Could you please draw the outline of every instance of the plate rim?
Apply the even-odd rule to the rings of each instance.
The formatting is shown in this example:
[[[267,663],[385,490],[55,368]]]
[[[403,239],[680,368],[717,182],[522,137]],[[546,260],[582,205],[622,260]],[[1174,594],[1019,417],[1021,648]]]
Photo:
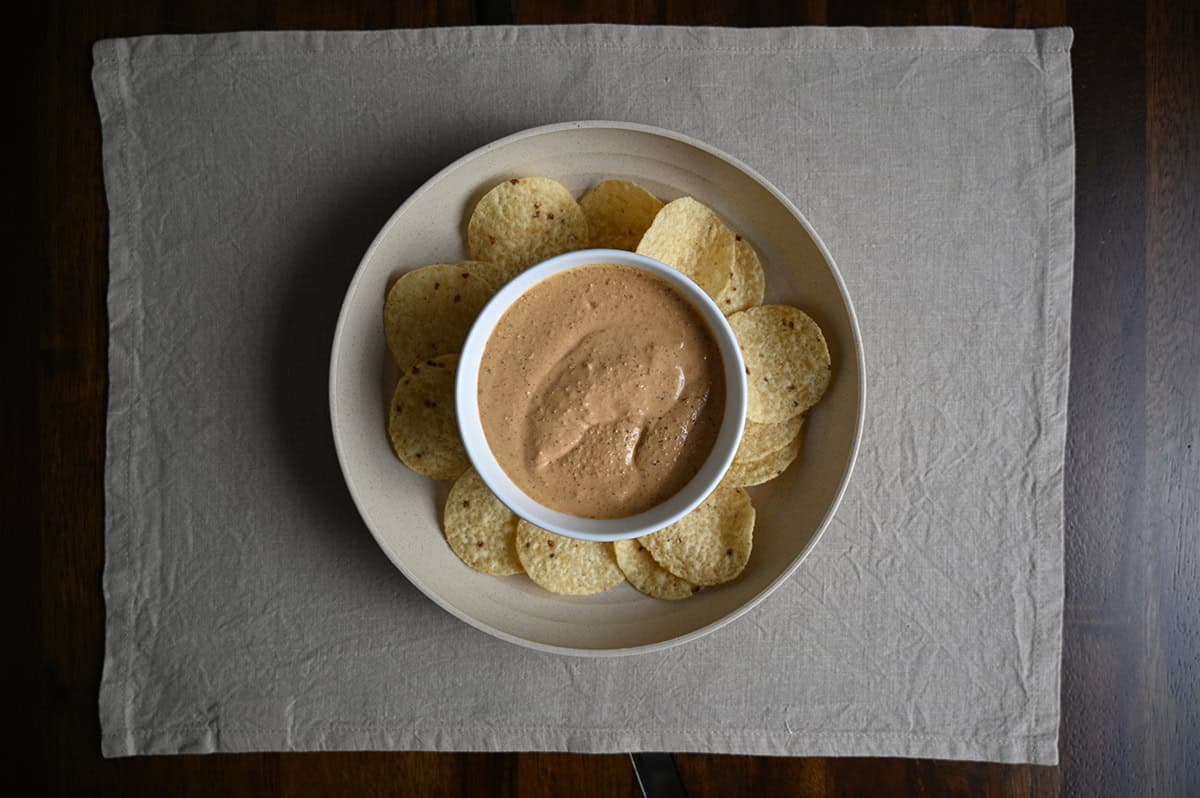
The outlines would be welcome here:
[[[341,475],[362,522],[390,561],[422,594],[451,615],[478,630],[515,645],[546,653],[588,658],[621,657],[662,651],[697,640],[735,621],[765,601],[800,567],[826,532],[843,499],[858,458],[865,420],[866,404],[865,359],[859,320],[839,267],[820,236],[797,206],[765,177],[738,158],[693,137],[663,128],[637,123],[603,120],[581,120],[536,126],[511,133],[460,156],[430,177],[395,209],[363,254],[343,298],[331,345],[328,388],[331,431]],[[340,367],[342,343],[352,297],[356,295],[367,264],[403,213],[446,175],[480,157],[525,138],[582,129],[603,129],[638,132],[682,143],[728,163],[768,191],[805,229],[829,268],[848,317],[860,385],[851,450],[832,501],[807,544],[783,571],[750,599],[737,608],[697,629],[663,640],[633,646],[613,648],[586,648],[542,643],[506,632],[458,610],[433,592],[392,553],[369,522],[358,493],[349,476],[347,458],[337,424],[338,408],[336,375]]]

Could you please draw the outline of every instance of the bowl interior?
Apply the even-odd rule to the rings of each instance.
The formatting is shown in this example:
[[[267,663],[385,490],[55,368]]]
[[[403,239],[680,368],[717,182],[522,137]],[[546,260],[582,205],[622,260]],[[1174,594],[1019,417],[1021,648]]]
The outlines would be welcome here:
[[[521,517],[545,529],[573,538],[605,542],[637,537],[665,527],[692,511],[716,487],[731,463],[743,431],[747,388],[742,357],[734,333],[719,309],[703,291],[678,271],[644,256],[617,250],[592,249],[568,253],[533,266],[506,285],[480,313],[460,353],[456,384],[456,409],[462,438],[471,461],[480,476],[498,498]],[[493,330],[512,304],[537,284],[559,273],[584,266],[607,263],[621,264],[648,272],[669,283],[694,306],[708,325],[721,353],[726,388],[725,409],[719,434],[701,469],[680,491],[666,501],[642,513],[617,519],[589,519],[558,512],[537,502],[520,489],[499,464],[489,446],[481,423],[478,401],[478,376],[483,354]]]
[[[832,263],[806,224],[763,182],[703,145],[650,128],[610,123],[574,123],[525,131],[485,147],[451,165],[414,194],[387,223],[366,255],[347,293],[333,348],[330,393],[335,441],[347,483],[365,522],[391,560],[420,589],[447,610],[487,632],[524,645],[565,653],[603,655],[653,650],[689,640],[733,619],[763,598],[796,567],[838,502],[856,453],[862,417],[862,361],[854,315]],[[408,470],[392,455],[385,430],[386,412],[396,377],[382,334],[380,308],[394,276],[425,264],[462,259],[465,222],[477,199],[500,180],[531,175],[551,175],[577,194],[604,178],[630,178],[667,200],[687,194],[707,203],[758,250],[767,276],[766,302],[794,303],[822,326],[832,355],[833,377],[828,394],[809,414],[801,458],[780,478],[750,491],[758,514],[752,556],[740,580],[676,603],[647,598],[626,584],[592,597],[564,597],[547,593],[524,576],[498,578],[476,573],[460,562],[445,544],[440,529],[441,506],[450,485],[432,482]]]

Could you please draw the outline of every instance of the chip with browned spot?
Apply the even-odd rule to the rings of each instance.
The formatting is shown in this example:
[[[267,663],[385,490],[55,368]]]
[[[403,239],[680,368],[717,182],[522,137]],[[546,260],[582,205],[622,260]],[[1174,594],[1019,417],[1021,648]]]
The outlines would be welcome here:
[[[494,264],[503,272],[506,281],[530,266],[554,256],[588,247],[588,224],[583,211],[571,193],[557,181],[544,177],[523,177],[504,181],[487,192],[477,204],[468,222],[467,239],[470,258]]]
[[[450,547],[461,560],[475,570],[492,575],[509,575],[519,573],[523,570],[517,555],[515,539],[518,517],[496,498],[474,469],[468,469],[454,484],[447,498],[443,514],[443,526],[445,537]]]
[[[761,304],[765,294],[765,275],[759,256],[750,244],[743,238],[737,237],[735,241],[735,258],[733,270],[728,285],[716,301],[719,308],[727,315]]]
[[[518,523],[516,540],[518,557],[527,574],[538,585],[552,592],[565,595],[584,595],[606,591],[624,581],[624,576],[617,563],[612,544],[567,538],[545,530],[522,519]]]
[[[752,546],[755,511],[748,494],[741,488],[718,487],[702,504],[674,524],[640,539],[656,561],[669,572],[695,585],[708,586],[728,582],[740,575],[749,560]]]
[[[402,372],[429,358],[460,351],[467,335],[479,312],[502,284],[501,276],[495,266],[483,262],[466,261],[461,263],[429,265],[403,274],[390,288],[384,306],[384,325],[386,340],[396,363]]]
[[[461,440],[456,418],[454,388],[458,354],[449,354],[415,365],[399,379],[390,405],[388,431],[393,450],[401,461],[419,474],[438,480],[457,479],[471,465]]]
[[[783,305],[764,305],[738,312],[729,317],[729,322],[739,342],[747,371],[747,419],[764,423],[780,422],[805,412],[820,400],[829,385],[831,374],[831,357],[820,327],[804,312],[794,307]]]
[[[619,540],[613,544],[618,564],[628,581],[639,591],[654,598],[676,600],[688,598],[698,591],[698,587],[671,573],[658,564],[640,540]]]

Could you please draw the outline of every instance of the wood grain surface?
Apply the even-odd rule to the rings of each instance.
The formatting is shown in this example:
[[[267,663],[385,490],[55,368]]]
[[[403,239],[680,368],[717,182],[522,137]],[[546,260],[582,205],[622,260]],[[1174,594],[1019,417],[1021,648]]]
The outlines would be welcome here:
[[[894,759],[814,759],[680,754],[674,760],[690,796],[761,795],[1055,796],[1200,795],[1200,347],[1200,14],[1194,0],[1104,4],[1079,0],[881,0],[687,3],[682,0],[550,0],[292,1],[291,0],[110,2],[41,5],[32,38],[34,117],[30,162],[18,156],[18,171],[32,169],[33,211],[16,223],[34,226],[36,317],[17,290],[18,312],[5,314],[5,331],[20,390],[6,395],[1,441],[5,482],[0,518],[16,538],[9,627],[17,629],[18,714],[35,720],[16,757],[41,786],[28,794],[217,796],[400,795],[640,795],[628,757],[533,753],[276,753],[101,759],[97,702],[103,647],[103,475],[106,380],[107,220],[101,173],[99,124],[90,87],[91,44],[105,37],[257,29],[351,29],[513,23],[604,22],[693,25],[895,25],[1072,26],[1077,152],[1077,215],[1066,492],[1067,594],[1063,672],[1060,768]]]

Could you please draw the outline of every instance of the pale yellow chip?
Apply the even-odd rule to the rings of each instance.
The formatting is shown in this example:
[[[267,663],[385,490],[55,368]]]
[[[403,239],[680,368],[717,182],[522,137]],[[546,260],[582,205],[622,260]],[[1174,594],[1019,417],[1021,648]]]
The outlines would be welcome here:
[[[660,565],[673,574],[695,585],[708,586],[729,582],[742,573],[751,553],[755,512],[748,494],[740,488],[718,487],[703,503],[681,520],[640,540]]]
[[[517,516],[495,497],[474,469],[468,469],[455,483],[447,498],[443,515],[443,530],[449,546],[462,561],[475,570],[492,575],[512,575],[523,571],[516,550],[515,540]]]
[[[613,543],[618,565],[628,581],[639,591],[654,598],[673,600],[686,599],[701,589],[661,567],[639,540],[621,540]]]
[[[721,484],[727,487],[747,487],[762,484],[778,477],[797,459],[802,448],[803,436],[802,430],[790,441],[780,448],[766,453],[754,459],[738,461],[734,460]]]
[[[456,479],[466,471],[470,464],[459,434],[454,404],[455,371],[458,359],[457,353],[438,357],[414,366],[399,379],[390,407],[388,431],[393,450],[401,461],[419,474],[435,479]]]
[[[729,322],[739,342],[746,366],[748,389],[747,419],[763,423],[780,422],[805,412],[820,400],[828,386],[831,374],[831,359],[824,337],[818,325],[807,315],[794,307],[779,305],[765,305],[744,310],[730,316]]]
[[[468,223],[467,243],[470,258],[498,265],[507,280],[530,266],[554,256],[588,247],[588,225],[583,211],[570,192],[558,182],[545,177],[511,178],[488,191],[477,204]]]
[[[781,422],[765,423],[746,421],[744,432],[733,461],[735,465],[739,463],[747,463],[759,459],[788,445],[799,433],[804,422],[804,416],[799,415]]]
[[[502,284],[496,267],[482,262],[467,261],[456,264],[440,264],[423,267],[402,275],[389,290],[384,307],[384,326],[387,343],[399,368],[404,372],[412,365],[430,358],[459,351],[478,313]]]
[[[590,248],[610,248],[634,251],[657,214],[663,208],[664,203],[648,191],[635,183],[622,180],[606,180],[592,187],[581,197],[580,204],[588,221]]]
[[[765,274],[757,253],[745,239],[738,236],[735,239],[735,260],[731,278],[726,288],[717,300],[717,304],[727,316],[735,312],[762,304],[765,291]]]
[[[538,585],[552,592],[565,595],[586,595],[608,590],[625,580],[619,567],[611,544],[567,538],[547,531],[522,519],[518,523],[516,537],[518,557],[527,574]]]
[[[730,280],[735,258],[734,235],[711,209],[691,197],[683,197],[666,204],[658,213],[635,250],[639,253],[658,260],[687,275],[715,300],[720,296]]]

